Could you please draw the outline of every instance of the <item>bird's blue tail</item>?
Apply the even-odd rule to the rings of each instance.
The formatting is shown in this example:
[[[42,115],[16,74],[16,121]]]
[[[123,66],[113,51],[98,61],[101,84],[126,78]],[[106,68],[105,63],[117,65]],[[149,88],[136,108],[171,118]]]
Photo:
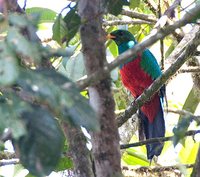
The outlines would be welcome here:
[[[149,122],[146,116],[140,109],[139,114],[139,115],[142,120],[141,120],[142,122],[141,123],[143,124],[144,132],[146,139],[162,137],[164,137],[165,133],[165,125],[163,111],[163,107],[160,101],[159,109],[155,118],[153,122]],[[163,148],[163,144],[161,143],[155,143],[151,144],[147,144],[146,146],[147,150],[147,158],[151,160],[154,156],[158,156],[160,155]]]

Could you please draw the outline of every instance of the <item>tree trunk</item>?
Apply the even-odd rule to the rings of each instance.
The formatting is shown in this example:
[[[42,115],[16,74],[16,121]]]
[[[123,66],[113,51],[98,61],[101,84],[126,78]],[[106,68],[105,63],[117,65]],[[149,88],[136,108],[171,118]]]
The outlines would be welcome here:
[[[122,176],[121,172],[120,161],[119,138],[118,132],[115,120],[114,108],[115,108],[114,102],[111,91],[110,84],[110,77],[101,81],[95,85],[89,87],[90,102],[92,106],[97,113],[99,117],[101,130],[95,133],[91,133],[92,139],[92,147],[95,165],[96,175],[97,177],[101,177]],[[79,13],[81,17],[83,23],[80,29],[81,38],[82,42],[82,47],[87,74],[89,75],[94,72],[103,67],[106,63],[105,46],[104,47],[105,39],[105,35],[102,29],[102,9],[101,5],[103,4],[103,0],[79,0]]]
[[[69,145],[69,156],[71,156],[74,164],[73,167],[74,165],[73,173],[75,177],[94,177],[94,174],[92,170],[92,165],[90,155],[90,153],[86,146],[86,139],[83,133],[80,128],[76,128],[72,127],[65,123],[62,123],[65,135],[67,138]]]

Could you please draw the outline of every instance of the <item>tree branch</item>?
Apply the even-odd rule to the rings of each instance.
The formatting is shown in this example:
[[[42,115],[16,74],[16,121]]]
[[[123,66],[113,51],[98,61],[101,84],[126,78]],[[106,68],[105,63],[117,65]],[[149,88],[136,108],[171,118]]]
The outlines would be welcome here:
[[[155,23],[157,22],[157,20],[154,16],[150,15],[143,14],[129,10],[127,10],[123,9],[121,13],[123,15],[125,15],[129,17],[138,19],[147,21]]]
[[[177,73],[179,74],[183,73],[187,73],[191,72],[192,73],[196,73],[200,72],[200,67],[187,67],[189,68],[184,68],[179,70]]]
[[[171,136],[167,137],[163,137],[157,138],[153,138],[138,142],[129,144],[126,144],[120,145],[120,149],[126,149],[131,147],[135,147],[149,144],[158,143],[169,141],[173,141],[173,137],[175,136]],[[200,133],[200,130],[191,130],[185,133],[185,137],[189,136],[193,136],[199,133]]]
[[[141,24],[139,25],[143,24],[147,24],[151,25],[156,24],[154,22],[150,22],[145,20],[116,20],[112,21],[105,21],[103,24],[103,26],[107,26],[122,25],[136,25]]]
[[[147,4],[147,5],[152,12],[156,15],[157,15],[157,6],[153,0],[144,0],[144,3]]]
[[[139,167],[127,166],[122,166],[122,170],[123,170],[125,176],[130,176],[129,174],[131,174],[131,176],[140,176],[146,177],[155,176],[181,176],[181,172],[180,170],[182,167],[187,168],[193,168],[194,166],[194,164],[176,164],[178,165],[166,166],[158,166],[154,167],[150,166],[142,166],[138,168]]]
[[[191,113],[191,112],[185,110],[181,110],[169,109],[168,107],[167,112],[175,113],[173,114],[178,114],[182,116],[189,117],[193,120],[195,120],[199,125],[200,123],[200,116],[196,116]]]
[[[124,64],[127,60],[129,58],[133,55],[134,55],[143,50],[147,47],[151,46],[152,44],[161,39],[162,39],[176,30],[176,29],[181,27],[193,21],[195,16],[199,13],[200,9],[200,3],[198,3],[195,7],[191,9],[192,12],[192,16],[190,13],[185,14],[183,18],[177,21],[172,25],[170,25],[164,28],[156,30],[154,35],[148,35],[152,37],[150,37],[141,43],[137,44],[134,48],[130,49],[127,51],[118,56],[115,60],[108,65],[104,66],[103,69],[100,69],[92,74],[89,75],[86,79],[82,79],[77,82],[77,85],[81,90],[89,86],[89,85],[93,85],[99,81],[105,78],[109,75],[110,71],[112,70],[121,64]]]
[[[19,164],[19,159],[11,159],[7,160],[0,160],[0,166],[11,165]]]

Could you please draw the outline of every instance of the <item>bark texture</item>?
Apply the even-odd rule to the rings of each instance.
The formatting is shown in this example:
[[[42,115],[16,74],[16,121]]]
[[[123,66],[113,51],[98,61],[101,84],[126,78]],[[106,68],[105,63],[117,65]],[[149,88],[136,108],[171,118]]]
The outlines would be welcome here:
[[[114,102],[111,91],[110,85],[110,77],[99,82],[95,85],[89,87],[90,102],[92,106],[97,113],[99,117],[101,130],[98,132],[91,133],[92,139],[92,144],[93,152],[96,174],[97,177],[103,177],[122,176],[121,172],[120,161],[119,138],[118,132],[115,120],[114,108],[115,108]],[[103,68],[106,63],[105,46],[104,47],[105,39],[105,35],[102,29],[102,8],[103,0],[79,0],[79,13],[81,17],[83,23],[80,29],[81,38],[85,64],[88,76],[98,70]]]
[[[69,154],[66,155],[68,155],[72,158],[74,166],[73,172],[73,176],[78,177],[94,177],[94,174],[92,170],[92,164],[90,156],[90,153],[86,146],[86,142],[87,142],[86,138],[81,130],[82,129],[74,128],[65,123],[62,124],[64,131],[65,135],[67,138],[69,145]]]

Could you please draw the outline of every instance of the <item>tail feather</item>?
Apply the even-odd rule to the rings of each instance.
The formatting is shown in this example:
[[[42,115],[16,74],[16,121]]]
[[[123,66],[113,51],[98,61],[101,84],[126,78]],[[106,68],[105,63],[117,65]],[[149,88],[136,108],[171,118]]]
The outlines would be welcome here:
[[[148,119],[144,113],[143,113],[140,109],[139,114],[142,119],[141,118],[144,128],[144,132],[146,139],[162,137],[164,137],[165,133],[165,125],[163,112],[163,108],[161,104],[162,103],[160,103],[158,111],[154,120],[152,123],[148,121]],[[158,156],[160,155],[163,148],[163,144],[161,143],[152,143],[154,144],[150,144],[146,145],[147,151],[147,158],[151,160],[154,156]]]

